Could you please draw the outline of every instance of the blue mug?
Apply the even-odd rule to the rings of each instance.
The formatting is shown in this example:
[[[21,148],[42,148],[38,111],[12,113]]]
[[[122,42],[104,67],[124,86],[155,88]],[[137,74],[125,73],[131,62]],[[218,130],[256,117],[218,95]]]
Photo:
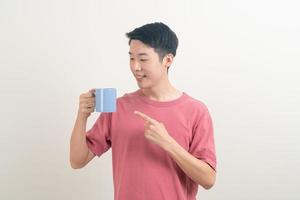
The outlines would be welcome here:
[[[95,109],[96,107],[96,112],[115,112],[116,110],[116,103],[117,95],[116,88],[99,88],[95,90],[95,96],[96,104]]]

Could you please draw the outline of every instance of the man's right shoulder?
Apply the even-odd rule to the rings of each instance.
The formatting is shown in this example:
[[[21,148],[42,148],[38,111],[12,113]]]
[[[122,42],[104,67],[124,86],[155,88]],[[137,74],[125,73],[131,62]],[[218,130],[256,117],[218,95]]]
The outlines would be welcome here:
[[[124,93],[123,95],[117,98],[117,101],[120,103],[126,101],[124,102],[129,101],[132,99],[136,99],[136,98],[138,94],[138,89],[137,91],[129,92]]]

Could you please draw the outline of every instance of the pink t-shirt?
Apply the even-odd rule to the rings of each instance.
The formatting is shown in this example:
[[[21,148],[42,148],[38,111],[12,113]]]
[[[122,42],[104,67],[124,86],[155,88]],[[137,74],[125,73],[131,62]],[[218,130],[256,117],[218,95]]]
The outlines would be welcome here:
[[[202,102],[191,97],[183,92],[182,96],[177,99],[171,101],[163,102],[154,101],[143,95],[140,89],[132,93],[127,94],[117,99],[117,111],[113,113],[101,113],[99,117],[93,126],[87,133],[87,143],[89,148],[95,155],[99,156],[105,152],[111,147],[112,151],[113,168],[114,200],[195,200],[198,188],[198,185],[183,172],[170,155],[157,145],[146,139],[144,135],[144,121],[138,116],[134,114],[135,110],[141,111],[152,118],[164,124],[168,132],[184,149],[197,158],[207,163],[214,169],[216,169],[216,161],[212,121],[207,108]]]

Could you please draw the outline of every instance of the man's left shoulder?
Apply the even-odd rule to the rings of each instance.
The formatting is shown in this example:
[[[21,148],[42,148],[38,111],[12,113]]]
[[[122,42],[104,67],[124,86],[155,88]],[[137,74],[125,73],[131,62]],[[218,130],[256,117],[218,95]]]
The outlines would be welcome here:
[[[208,111],[208,109],[207,105],[204,103],[205,102],[197,98],[191,96],[187,94],[186,95],[188,96],[188,100],[186,101],[187,105],[192,107],[194,109],[198,111]]]

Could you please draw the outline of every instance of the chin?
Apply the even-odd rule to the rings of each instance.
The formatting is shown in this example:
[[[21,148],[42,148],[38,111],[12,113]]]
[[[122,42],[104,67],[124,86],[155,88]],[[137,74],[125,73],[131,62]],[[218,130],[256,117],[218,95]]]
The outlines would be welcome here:
[[[140,84],[139,83],[137,84],[140,89],[147,89],[152,87],[150,85]]]

